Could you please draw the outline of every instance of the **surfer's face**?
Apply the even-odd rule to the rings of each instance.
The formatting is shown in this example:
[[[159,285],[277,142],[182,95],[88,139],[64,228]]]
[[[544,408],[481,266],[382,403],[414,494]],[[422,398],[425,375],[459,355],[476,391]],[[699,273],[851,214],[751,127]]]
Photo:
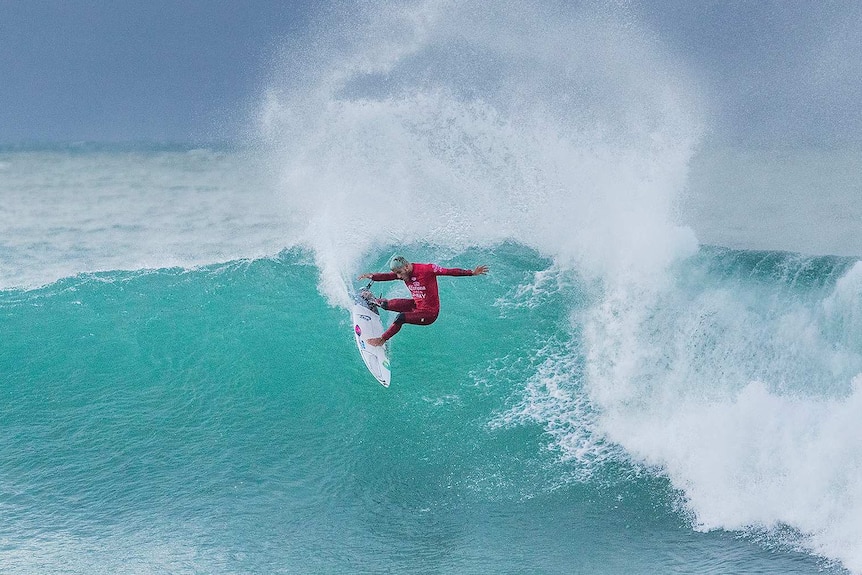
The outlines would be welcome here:
[[[412,270],[412,264],[407,264],[409,265],[398,268],[393,271],[399,279],[406,281],[409,277]]]

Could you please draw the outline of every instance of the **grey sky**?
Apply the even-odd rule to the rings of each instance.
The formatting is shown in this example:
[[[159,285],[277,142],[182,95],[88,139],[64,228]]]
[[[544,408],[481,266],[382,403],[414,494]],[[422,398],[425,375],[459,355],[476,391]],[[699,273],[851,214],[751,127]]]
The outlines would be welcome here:
[[[740,144],[780,143],[827,144],[862,141],[862,3],[853,0],[656,0],[633,4],[647,26],[651,27],[673,52],[689,64],[702,79],[716,106],[718,138]]]
[[[261,88],[269,58],[280,37],[297,33],[305,24],[304,3],[267,0],[148,0],[144,1],[86,0],[0,0],[0,143],[42,141],[178,141],[219,139],[232,133]]]
[[[267,0],[149,0],[142,2],[99,0],[0,0],[0,144],[55,141],[200,141],[224,139],[242,130],[264,87],[272,56],[284,38],[300,35],[316,20],[311,2]],[[701,80],[715,108],[714,137],[739,144],[824,143],[859,141],[862,133],[862,4],[853,1],[769,0],[660,0],[628,3],[635,15]]]

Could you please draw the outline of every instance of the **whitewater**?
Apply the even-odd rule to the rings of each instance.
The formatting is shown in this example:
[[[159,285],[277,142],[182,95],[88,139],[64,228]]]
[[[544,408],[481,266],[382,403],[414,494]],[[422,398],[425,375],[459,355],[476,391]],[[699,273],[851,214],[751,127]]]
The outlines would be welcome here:
[[[333,10],[310,35],[285,46],[243,147],[77,145],[0,150],[0,304],[3,410],[0,455],[0,564],[11,573],[153,573],[862,573],[862,269],[850,220],[820,215],[833,241],[817,243],[793,233],[734,234],[706,213],[723,202],[742,212],[746,197],[716,185],[739,173],[725,155],[702,149],[711,107],[692,74],[624,9],[530,3],[487,11],[481,3],[425,2]],[[381,269],[394,251],[451,267],[491,266],[487,278],[441,278],[442,316],[428,328],[405,327],[392,342],[393,387],[381,390],[356,356],[346,304],[357,274]],[[793,156],[816,172],[824,157],[847,167],[859,156],[826,151]],[[752,202],[746,220],[769,219],[771,207]],[[394,283],[375,286],[389,297],[407,292]],[[847,180],[834,177],[824,184],[843,191]]]

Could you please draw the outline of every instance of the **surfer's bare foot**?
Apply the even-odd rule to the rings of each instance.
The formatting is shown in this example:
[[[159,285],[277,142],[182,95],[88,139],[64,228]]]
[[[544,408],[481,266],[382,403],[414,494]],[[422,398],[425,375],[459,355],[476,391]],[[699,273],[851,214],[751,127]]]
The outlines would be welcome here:
[[[370,339],[366,340],[369,345],[376,347],[382,346],[385,342],[382,338],[368,338]]]

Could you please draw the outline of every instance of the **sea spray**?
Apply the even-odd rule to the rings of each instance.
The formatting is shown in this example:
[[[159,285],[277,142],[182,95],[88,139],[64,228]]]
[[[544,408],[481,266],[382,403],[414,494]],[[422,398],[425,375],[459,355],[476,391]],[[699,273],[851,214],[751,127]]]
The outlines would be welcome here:
[[[585,6],[553,10],[537,3],[513,4],[505,10],[485,10],[477,3],[424,3],[367,6],[351,27],[323,27],[323,39],[298,62],[295,51],[269,93],[261,115],[262,131],[282,167],[283,197],[305,232],[302,242],[315,250],[321,267],[323,292],[334,302],[343,298],[343,278],[368,253],[386,246],[424,241],[458,249],[514,239],[594,275],[662,267],[694,245],[693,235],[674,226],[675,199],[684,184],[686,163],[701,130],[694,93],[684,75],[629,17]]]

